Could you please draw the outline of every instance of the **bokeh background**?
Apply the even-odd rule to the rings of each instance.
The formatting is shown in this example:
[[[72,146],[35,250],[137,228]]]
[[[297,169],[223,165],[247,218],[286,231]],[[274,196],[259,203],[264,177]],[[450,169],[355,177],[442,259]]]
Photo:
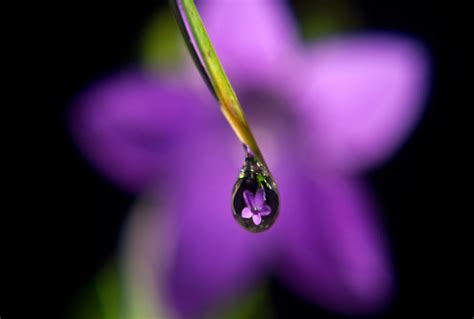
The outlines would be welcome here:
[[[139,63],[172,71],[176,61],[175,32],[166,32],[157,35],[166,39],[162,47],[150,47],[150,21],[165,21],[158,28],[171,28],[167,3],[159,1],[112,2],[87,0],[45,6],[38,13],[37,19],[28,29],[32,33],[28,60],[38,61],[41,70],[25,81],[37,89],[23,94],[33,96],[35,107],[44,109],[30,133],[47,128],[47,134],[37,143],[30,142],[19,148],[27,148],[26,164],[42,176],[34,179],[28,173],[22,180],[16,207],[27,207],[4,232],[9,254],[3,263],[1,288],[8,295],[0,301],[0,317],[5,318],[24,318],[33,315],[51,318],[105,318],[104,312],[120,308],[121,299],[117,271],[117,255],[121,248],[124,228],[138,197],[122,190],[98,173],[83,157],[70,133],[67,119],[73,99],[94,81],[123,68]],[[270,304],[276,318],[401,318],[410,315],[426,317],[441,313],[449,315],[465,306],[466,295],[454,287],[459,278],[446,270],[456,261],[450,257],[451,248],[442,234],[449,233],[448,227],[439,227],[449,218],[456,218],[456,211],[445,212],[443,185],[446,138],[447,95],[443,88],[449,78],[446,65],[450,48],[444,43],[450,36],[439,17],[439,9],[426,2],[400,1],[338,1],[290,1],[291,7],[297,19],[303,37],[308,40],[321,38],[335,32],[352,32],[364,30],[394,31],[417,39],[425,45],[430,58],[430,80],[426,108],[421,119],[403,147],[387,162],[369,172],[366,178],[377,198],[395,269],[396,290],[393,300],[387,308],[378,313],[356,316],[322,308],[293,293],[275,276],[268,274],[266,302]],[[110,311],[107,316],[113,318],[118,314]]]

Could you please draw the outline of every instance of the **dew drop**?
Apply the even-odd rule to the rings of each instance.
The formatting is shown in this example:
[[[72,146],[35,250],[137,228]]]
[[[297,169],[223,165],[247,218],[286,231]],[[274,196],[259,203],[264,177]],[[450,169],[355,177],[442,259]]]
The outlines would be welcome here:
[[[256,233],[269,229],[277,219],[279,212],[279,195],[276,185],[264,164],[259,161],[251,152],[247,152],[247,155],[232,193],[232,210],[234,217],[239,224],[249,231]]]

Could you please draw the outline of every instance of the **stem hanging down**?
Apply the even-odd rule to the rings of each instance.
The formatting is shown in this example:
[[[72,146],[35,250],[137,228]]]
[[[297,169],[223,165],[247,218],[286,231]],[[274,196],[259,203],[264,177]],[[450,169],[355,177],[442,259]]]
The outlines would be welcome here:
[[[239,139],[251,152],[255,156],[266,166],[263,156],[252,133],[238,99],[219,60],[194,3],[192,0],[169,0],[177,21],[189,50],[198,69],[209,88],[218,101],[222,112]]]

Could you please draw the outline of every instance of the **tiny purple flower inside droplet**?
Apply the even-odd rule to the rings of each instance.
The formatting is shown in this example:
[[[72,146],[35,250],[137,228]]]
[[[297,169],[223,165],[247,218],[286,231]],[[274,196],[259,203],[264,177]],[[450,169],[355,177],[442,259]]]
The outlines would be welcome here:
[[[247,206],[242,210],[241,217],[247,219],[252,218],[254,224],[258,226],[261,222],[263,217],[268,216],[271,212],[271,207],[265,204],[265,192],[264,188],[260,188],[256,191],[255,196],[250,191],[246,190],[243,193],[244,200]]]

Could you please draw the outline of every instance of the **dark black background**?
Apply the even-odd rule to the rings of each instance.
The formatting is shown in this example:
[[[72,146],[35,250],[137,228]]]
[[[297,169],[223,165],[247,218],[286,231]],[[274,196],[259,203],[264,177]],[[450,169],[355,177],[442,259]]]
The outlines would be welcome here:
[[[136,37],[156,7],[167,5],[158,0],[118,1],[81,0],[58,3],[38,3],[17,8],[13,20],[6,29],[14,41],[5,48],[19,60],[3,60],[15,70],[9,82],[17,85],[12,102],[4,101],[4,109],[13,111],[13,115],[4,115],[3,120],[7,150],[3,156],[13,164],[4,165],[5,175],[12,174],[14,179],[5,181],[8,191],[2,211],[2,238],[0,315],[2,319],[15,318],[64,318],[71,301],[80,286],[90,279],[116,248],[119,228],[134,198],[118,190],[97,175],[80,156],[70,139],[64,121],[68,105],[75,93],[93,80],[136,60]],[[469,255],[469,250],[461,250],[456,239],[461,218],[466,210],[459,210],[447,200],[448,189],[456,186],[445,179],[451,172],[447,161],[452,155],[448,134],[456,125],[451,122],[451,114],[456,114],[460,108],[451,89],[464,73],[461,66],[466,56],[462,40],[458,41],[461,24],[452,25],[452,21],[467,21],[461,16],[464,9],[452,4],[436,4],[432,2],[359,0],[353,3],[362,11],[367,26],[376,29],[404,31],[424,40],[432,54],[432,86],[427,113],[408,143],[390,162],[370,174],[370,181],[381,201],[387,228],[392,239],[399,289],[396,299],[383,318],[432,317],[458,318],[456,313],[464,311],[466,317],[473,317],[474,309],[469,305],[468,278],[461,270],[466,268],[462,255]],[[326,313],[291,294],[276,280],[272,279],[272,293],[280,318],[294,318],[295,308],[302,312],[301,318],[342,318],[336,314]],[[309,5],[296,0],[293,4],[296,13],[307,9]]]

